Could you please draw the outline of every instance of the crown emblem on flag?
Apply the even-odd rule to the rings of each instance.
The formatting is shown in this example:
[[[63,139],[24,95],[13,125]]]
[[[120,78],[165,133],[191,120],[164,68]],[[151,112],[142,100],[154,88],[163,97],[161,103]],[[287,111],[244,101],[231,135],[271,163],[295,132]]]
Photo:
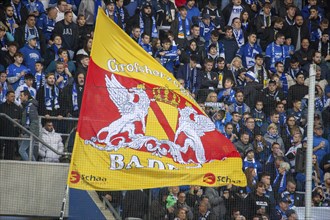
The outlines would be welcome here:
[[[153,88],[153,91],[154,99],[157,101],[166,103],[175,107],[177,107],[180,102],[180,96],[175,93],[169,89],[167,85],[164,86],[166,87],[157,87]]]

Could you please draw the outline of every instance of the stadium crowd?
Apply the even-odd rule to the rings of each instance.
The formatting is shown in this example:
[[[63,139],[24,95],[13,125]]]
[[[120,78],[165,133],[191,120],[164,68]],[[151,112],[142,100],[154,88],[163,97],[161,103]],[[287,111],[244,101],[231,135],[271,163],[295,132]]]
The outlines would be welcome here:
[[[66,130],[63,124],[46,120],[40,130],[38,116],[78,117],[82,99],[93,38],[94,25],[98,7],[102,7],[107,15],[147,52],[177,78],[183,88],[187,89],[214,122],[218,130],[234,143],[243,160],[243,168],[248,184],[244,189],[230,185],[218,188],[202,188],[198,186],[183,186],[152,190],[154,200],[148,208],[146,194],[142,191],[129,191],[124,195],[120,192],[99,192],[116,207],[120,207],[123,217],[143,217],[150,208],[151,219],[275,219],[296,219],[295,206],[304,206],[305,171],[309,74],[311,65],[316,64],[316,74],[313,152],[313,206],[330,206],[330,73],[329,8],[326,1],[318,0],[299,1],[290,0],[178,0],[174,2],[167,0],[45,0],[4,0],[0,4],[0,113],[6,113],[59,151],[63,151],[62,139],[53,129]],[[19,146],[17,141],[1,140],[1,159],[17,159],[28,160],[29,141],[22,141]],[[60,157],[41,145],[34,149],[33,160],[58,162]],[[0,136],[27,136],[4,118],[0,118]]]

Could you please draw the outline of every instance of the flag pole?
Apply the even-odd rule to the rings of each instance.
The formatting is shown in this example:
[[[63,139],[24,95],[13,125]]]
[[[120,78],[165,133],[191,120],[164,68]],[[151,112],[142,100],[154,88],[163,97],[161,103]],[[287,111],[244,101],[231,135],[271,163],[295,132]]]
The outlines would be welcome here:
[[[306,185],[305,190],[306,188],[305,201],[305,219],[310,220],[308,219],[312,219],[311,213],[312,187],[312,165],[313,143],[313,134],[314,118],[314,114],[315,92],[315,82],[316,68],[316,64],[312,64],[310,65],[309,74],[309,80],[310,78],[309,84],[308,105],[308,115],[307,136],[307,142],[306,163]]]
[[[69,189],[68,185],[66,185],[65,190],[65,194],[63,199],[60,213],[59,220],[63,220],[64,218],[66,203],[67,198],[66,200],[67,196],[68,198]]]

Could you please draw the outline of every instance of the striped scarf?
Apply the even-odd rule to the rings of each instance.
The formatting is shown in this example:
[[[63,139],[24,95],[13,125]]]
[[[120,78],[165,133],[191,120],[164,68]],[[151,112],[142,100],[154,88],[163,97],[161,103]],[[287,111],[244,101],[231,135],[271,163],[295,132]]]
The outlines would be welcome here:
[[[76,111],[79,109],[78,104],[78,96],[76,83],[74,81],[72,91],[72,98],[73,110]]]
[[[0,94],[0,104],[4,103],[5,101],[6,103],[6,94],[8,91],[8,87],[7,82],[4,82],[2,85],[0,82],[0,89],[1,87]]]
[[[58,109],[60,108],[58,100],[59,94],[59,90],[54,84],[54,87],[53,88],[47,84],[45,84],[44,89],[44,94],[45,106],[47,110],[52,111],[53,109],[52,101],[53,103],[54,101],[54,109]],[[53,93],[54,90],[54,95]]]

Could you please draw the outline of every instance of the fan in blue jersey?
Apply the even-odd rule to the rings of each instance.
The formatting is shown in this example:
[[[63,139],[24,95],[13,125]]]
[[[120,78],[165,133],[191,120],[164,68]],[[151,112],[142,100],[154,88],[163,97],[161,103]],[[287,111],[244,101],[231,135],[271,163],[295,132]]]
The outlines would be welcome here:
[[[38,17],[42,14],[45,13],[44,5],[43,5],[41,1],[37,0],[24,0],[21,2],[23,2],[28,10],[29,14],[33,14],[34,16]]]
[[[285,38],[284,34],[280,33],[277,33],[275,36],[275,41],[269,44],[266,49],[265,60],[266,69],[268,69],[272,72],[274,73],[276,72],[275,65],[276,62],[282,62],[284,65],[289,64],[290,55],[286,53],[285,49],[283,45],[285,40]]]
[[[9,65],[7,68],[7,74],[8,78],[7,79],[9,83],[10,83],[14,90],[16,90],[18,87],[19,86],[24,84],[24,75],[30,72],[26,66],[22,65],[23,61],[23,54],[19,52],[17,52],[14,56],[14,63]]]
[[[42,30],[42,32],[44,35],[47,44],[49,40],[50,40],[55,26],[57,14],[57,10],[55,7],[51,7],[47,9],[47,14],[42,14],[39,18],[37,22],[37,25],[38,29]]]
[[[255,33],[249,33],[248,40],[247,44],[246,42],[239,50],[238,49],[237,56],[241,57],[243,66],[246,68],[249,68],[255,65],[255,56],[262,53],[262,51],[261,47],[256,44],[257,37]]]

